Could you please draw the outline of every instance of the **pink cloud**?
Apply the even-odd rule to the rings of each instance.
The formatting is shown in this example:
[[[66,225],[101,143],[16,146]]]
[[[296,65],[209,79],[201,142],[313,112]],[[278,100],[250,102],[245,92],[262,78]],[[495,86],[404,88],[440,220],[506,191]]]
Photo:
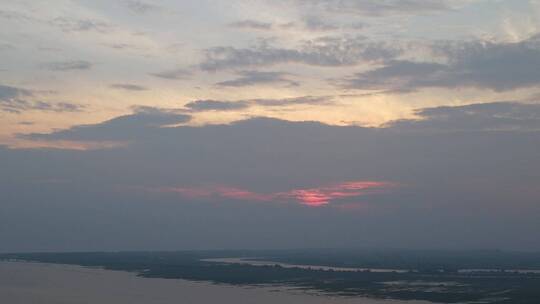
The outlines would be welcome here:
[[[282,193],[278,193],[277,196],[284,197],[292,197],[302,204],[315,207],[327,205],[332,201],[346,198],[357,197],[371,193],[374,190],[388,189],[392,184],[388,182],[370,181],[350,181],[352,182],[347,182],[323,186],[317,188],[301,189],[294,189],[290,191]]]
[[[272,201],[274,197],[272,194],[261,194],[240,189],[231,187],[218,187],[217,189],[219,194],[223,197],[241,200],[264,201]]]
[[[358,197],[365,195],[385,191],[396,185],[392,183],[380,181],[349,181],[340,183],[311,188],[293,189],[284,192],[264,193],[253,192],[248,190],[220,185],[216,186],[192,187],[179,187],[161,188],[157,190],[160,192],[168,192],[177,193],[184,197],[195,199],[224,198],[247,201],[270,202],[295,202],[312,207],[318,207],[328,205],[337,200]]]
[[[264,201],[273,201],[273,195],[267,195],[253,192],[237,188],[224,186],[207,186],[205,187],[178,187],[162,188],[158,189],[158,192],[167,192],[178,193],[183,196],[194,199],[213,198],[211,197],[220,198],[218,197],[227,198],[241,200]]]

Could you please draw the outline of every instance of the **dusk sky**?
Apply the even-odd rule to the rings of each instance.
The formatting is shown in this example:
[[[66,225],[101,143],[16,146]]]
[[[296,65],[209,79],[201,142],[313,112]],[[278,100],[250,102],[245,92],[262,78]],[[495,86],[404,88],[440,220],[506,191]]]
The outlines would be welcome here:
[[[92,0],[14,1],[0,0],[0,251],[95,250],[257,249],[353,247],[540,250],[540,0],[265,0],[239,1],[130,0],[106,1]]]

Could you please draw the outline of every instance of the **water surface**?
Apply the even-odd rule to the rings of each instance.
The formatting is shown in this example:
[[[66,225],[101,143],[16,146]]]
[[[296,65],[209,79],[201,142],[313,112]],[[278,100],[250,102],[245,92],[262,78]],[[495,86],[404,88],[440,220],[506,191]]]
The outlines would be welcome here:
[[[169,303],[214,304],[242,303],[250,304],[291,303],[300,304],[304,303],[317,304],[416,304],[429,303],[424,301],[411,301],[385,300],[362,298],[351,298],[312,294],[303,291],[272,287],[241,287],[171,279],[154,279],[138,277],[133,273],[63,265],[17,262],[0,262],[0,297],[2,303],[17,304],[122,304],[162,304]]]

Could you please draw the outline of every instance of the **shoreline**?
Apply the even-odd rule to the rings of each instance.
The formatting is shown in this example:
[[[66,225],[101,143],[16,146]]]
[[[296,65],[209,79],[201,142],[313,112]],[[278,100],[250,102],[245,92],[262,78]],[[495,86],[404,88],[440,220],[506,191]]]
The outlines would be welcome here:
[[[257,303],[264,304],[269,303],[358,304],[427,304],[432,302],[422,301],[412,301],[390,300],[356,297],[331,296],[322,294],[317,294],[296,289],[273,286],[237,286],[179,279],[148,278],[140,277],[134,272],[102,269],[93,267],[35,262],[7,261],[0,261],[0,294],[7,303],[31,303],[36,304],[71,303],[75,304],[84,303],[131,303],[135,304],[170,303],[181,301],[195,304],[218,303],[236,303],[240,302],[249,303],[249,299],[258,298]]]

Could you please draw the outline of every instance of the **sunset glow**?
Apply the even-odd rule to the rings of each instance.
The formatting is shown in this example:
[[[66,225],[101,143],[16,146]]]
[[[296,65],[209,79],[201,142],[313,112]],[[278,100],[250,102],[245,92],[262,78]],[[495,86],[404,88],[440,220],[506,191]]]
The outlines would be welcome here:
[[[360,197],[369,194],[378,193],[389,190],[396,185],[390,182],[370,181],[352,181],[313,188],[303,189],[293,189],[288,191],[265,194],[252,192],[247,190],[231,187],[220,186],[210,187],[185,187],[163,188],[158,189],[158,192],[168,192],[177,193],[186,198],[195,199],[224,198],[245,201],[274,202],[279,203],[294,202],[311,207],[318,207],[325,206],[342,199]]]

